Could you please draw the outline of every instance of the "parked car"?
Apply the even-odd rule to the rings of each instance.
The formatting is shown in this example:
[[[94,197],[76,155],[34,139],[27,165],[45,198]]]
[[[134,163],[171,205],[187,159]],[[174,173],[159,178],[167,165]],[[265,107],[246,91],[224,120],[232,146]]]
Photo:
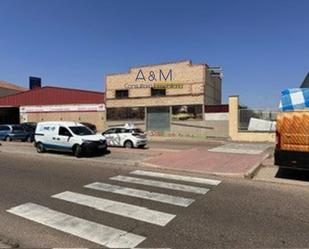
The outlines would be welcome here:
[[[100,134],[94,134],[92,130],[80,123],[63,121],[61,122],[56,121],[54,122],[42,122],[38,123],[35,133],[35,146],[38,153],[40,153],[51,150],[56,151],[60,151],[69,152],[73,153],[76,157],[79,157],[86,154],[101,153],[101,154],[106,153],[107,147],[106,141],[105,137]]]
[[[23,128],[28,134],[28,136],[27,141],[32,143],[34,141],[35,131],[37,123],[33,122],[25,122],[27,123],[22,123],[21,125]]]
[[[109,129],[102,133],[105,137],[107,141],[108,146],[117,146],[129,148],[135,148],[133,147],[144,148],[147,144],[147,137],[145,133],[140,129],[136,127],[130,125],[126,125],[124,126],[114,127]]]
[[[95,134],[97,131],[96,125],[90,123],[84,122],[82,122],[80,123],[84,125],[93,131]]]
[[[9,141],[18,140],[23,141],[27,141],[29,134],[25,131],[21,125],[0,125],[0,139],[2,140]]]

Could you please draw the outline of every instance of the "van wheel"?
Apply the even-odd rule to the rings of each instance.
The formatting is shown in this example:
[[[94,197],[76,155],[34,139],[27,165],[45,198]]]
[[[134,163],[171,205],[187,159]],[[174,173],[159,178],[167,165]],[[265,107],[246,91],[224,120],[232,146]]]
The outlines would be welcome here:
[[[82,149],[80,145],[75,145],[73,151],[74,156],[78,158],[81,157]]]
[[[41,143],[37,143],[36,145],[36,149],[38,153],[42,153],[45,152],[45,148],[43,144]]]
[[[128,140],[128,141],[125,142],[124,145],[125,148],[133,148],[133,143],[132,142]]]
[[[12,141],[11,137],[7,136],[5,139],[5,141],[9,142]]]

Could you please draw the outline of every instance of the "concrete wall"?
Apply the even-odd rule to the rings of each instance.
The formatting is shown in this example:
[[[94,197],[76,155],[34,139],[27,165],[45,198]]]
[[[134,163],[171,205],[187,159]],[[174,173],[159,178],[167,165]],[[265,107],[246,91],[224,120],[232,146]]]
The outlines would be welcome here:
[[[171,132],[177,135],[178,136],[182,136],[203,137],[214,137],[227,138],[229,134],[228,133],[228,121],[224,120],[223,121],[213,120],[203,120],[199,121],[193,120],[195,121],[172,121],[171,128]]]
[[[210,137],[214,137],[227,138],[229,134],[228,133],[228,121],[198,121],[195,120],[191,121],[171,121],[171,130],[166,132],[152,131],[147,132],[149,135],[158,136],[163,136],[184,137],[199,137],[203,138]],[[121,126],[127,123],[131,123],[145,131],[146,129],[146,121],[108,121],[107,123],[109,128],[116,126]]]
[[[95,125],[96,125],[97,129],[99,132],[103,131],[107,128],[106,121],[106,112],[53,112],[51,113],[28,113],[27,116],[27,122],[31,122],[52,121],[67,121],[86,122],[91,123]],[[22,122],[26,120],[22,120],[24,118],[21,113],[21,121]]]
[[[223,112],[225,113],[219,112],[221,113],[205,113],[205,120],[210,121],[221,121],[225,120],[228,121],[229,119],[229,113],[227,112]]]
[[[231,140],[240,141],[261,142],[275,142],[275,133],[273,132],[268,132],[246,131],[239,131],[238,126],[239,128],[239,97],[237,96],[230,96],[229,99],[229,135],[231,139]]]

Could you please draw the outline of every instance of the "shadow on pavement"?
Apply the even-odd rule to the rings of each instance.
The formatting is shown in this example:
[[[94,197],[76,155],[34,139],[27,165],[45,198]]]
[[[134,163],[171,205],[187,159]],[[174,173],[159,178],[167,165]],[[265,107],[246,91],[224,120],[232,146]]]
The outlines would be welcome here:
[[[81,155],[80,159],[81,158],[95,158],[104,156],[109,154],[112,152],[109,150],[107,150],[106,153],[89,153]],[[55,151],[48,151],[43,153],[46,154],[61,155],[71,157],[75,158],[73,157],[75,157],[72,153],[72,152]]]
[[[276,175],[275,176],[276,178],[280,178],[293,180],[308,181],[309,183],[309,171],[307,170],[288,169],[285,168],[279,168],[279,169]]]

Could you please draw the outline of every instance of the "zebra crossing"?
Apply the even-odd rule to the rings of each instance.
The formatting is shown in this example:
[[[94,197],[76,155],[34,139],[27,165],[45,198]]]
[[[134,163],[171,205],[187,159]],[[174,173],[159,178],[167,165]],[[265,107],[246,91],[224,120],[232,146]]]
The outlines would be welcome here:
[[[113,176],[108,179],[116,184],[97,182],[90,183],[82,187],[90,190],[99,191],[100,194],[109,193],[135,198],[153,201],[176,206],[180,208],[188,208],[196,199],[162,193],[159,191],[170,190],[189,193],[196,195],[204,195],[210,190],[207,186],[217,186],[221,181],[210,179],[202,178],[140,170],[136,170],[129,173],[130,176],[121,175]],[[51,209],[47,207],[34,203],[26,203],[6,210],[8,213],[12,214],[77,237],[90,241],[109,248],[135,248],[148,238],[144,236],[127,231],[90,221]],[[155,210],[145,207],[93,196],[69,191],[65,191],[60,193],[52,195],[51,198],[85,207],[92,208],[112,215],[116,215],[162,227],[176,219],[176,214],[168,213]],[[135,187],[144,186],[155,187],[159,192],[146,191]],[[117,186],[117,182],[123,182],[130,185],[130,187]],[[200,187],[189,185],[189,183],[207,185]]]

